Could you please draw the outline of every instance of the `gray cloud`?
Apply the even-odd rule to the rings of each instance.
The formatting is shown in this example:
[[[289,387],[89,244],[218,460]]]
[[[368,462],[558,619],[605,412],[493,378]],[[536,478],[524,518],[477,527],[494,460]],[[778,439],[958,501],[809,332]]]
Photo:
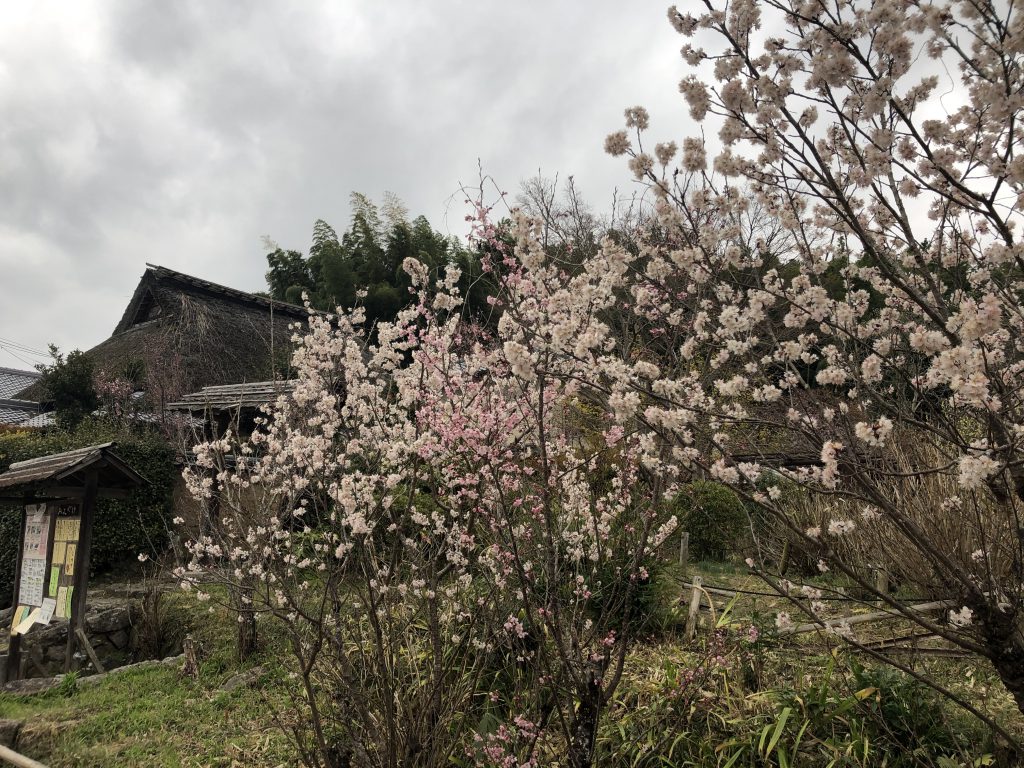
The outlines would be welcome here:
[[[12,12],[0,35],[0,337],[41,349],[52,340],[66,348],[91,346],[109,335],[148,260],[251,291],[263,287],[263,234],[286,246],[306,249],[313,219],[326,218],[340,230],[347,225],[348,194],[355,190],[377,197],[389,189],[442,230],[463,233],[461,183],[475,180],[478,162],[510,192],[540,168],[545,174],[573,174],[598,209],[609,203],[613,187],[629,188],[629,175],[622,163],[601,153],[603,136],[622,125],[622,108],[640,102],[651,108],[658,137],[679,139],[686,131],[685,110],[673,88],[683,70],[661,0],[640,2],[410,2],[159,3],[125,0],[58,5],[28,4]],[[20,364],[0,349],[0,365]]]

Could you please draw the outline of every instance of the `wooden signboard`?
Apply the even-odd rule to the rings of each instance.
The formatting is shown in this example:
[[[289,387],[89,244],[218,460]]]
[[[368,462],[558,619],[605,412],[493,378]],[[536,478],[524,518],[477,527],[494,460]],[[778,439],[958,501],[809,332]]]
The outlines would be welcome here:
[[[64,669],[70,672],[76,645],[82,647],[99,670],[99,664],[84,632],[92,529],[98,498],[126,499],[131,489],[146,483],[144,479],[112,451],[114,443],[105,443],[13,463],[0,477],[0,500],[24,504],[14,587],[16,601],[6,665],[0,669],[0,683],[21,676],[21,638],[37,624],[46,624],[55,619],[67,619],[69,623]]]

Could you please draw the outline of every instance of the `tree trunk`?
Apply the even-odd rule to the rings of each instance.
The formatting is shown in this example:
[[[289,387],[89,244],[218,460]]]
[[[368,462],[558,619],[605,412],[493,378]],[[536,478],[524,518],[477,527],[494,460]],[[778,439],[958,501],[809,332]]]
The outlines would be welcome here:
[[[238,635],[237,644],[239,661],[244,662],[254,654],[257,648],[258,642],[258,634],[254,614],[250,611],[242,611],[239,615],[240,619],[238,627]]]
[[[573,768],[592,768],[595,756],[595,745],[603,695],[601,681],[595,672],[591,671],[577,708],[569,752],[569,765]]]
[[[982,624],[984,637],[987,646],[992,652],[992,661],[995,669],[1007,691],[1012,695],[1020,711],[1024,714],[1024,616],[1016,612],[1002,613],[998,608],[988,607]]]
[[[182,675],[193,680],[198,680],[200,672],[198,658],[198,651],[191,635],[186,635],[183,644],[183,649],[184,661],[182,669]]]
[[[252,608],[253,589],[246,580],[238,589],[236,597],[236,608],[238,612],[238,624],[237,647],[238,658],[240,662],[244,662],[256,652],[258,644],[258,635],[255,614]]]
[[[1024,648],[1019,643],[1014,643],[1008,647],[1004,648],[1002,652],[994,661],[994,666],[1003,684],[1013,697],[1021,713],[1024,714]]]

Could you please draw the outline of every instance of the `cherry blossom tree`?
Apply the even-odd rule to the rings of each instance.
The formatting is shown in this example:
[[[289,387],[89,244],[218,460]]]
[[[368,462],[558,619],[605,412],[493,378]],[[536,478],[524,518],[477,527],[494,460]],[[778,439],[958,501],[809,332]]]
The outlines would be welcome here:
[[[299,379],[248,442],[229,436],[197,448],[192,487],[200,497],[223,487],[220,530],[194,544],[192,567],[224,581],[250,585],[253,612],[281,621],[291,640],[296,693],[310,720],[293,731],[307,765],[437,765],[459,752],[483,765],[530,766],[560,747],[574,768],[593,764],[596,726],[637,629],[630,606],[675,521],[664,517],[662,499],[691,476],[709,476],[737,488],[789,533],[821,571],[839,572],[928,631],[988,659],[1024,712],[1024,531],[1022,250],[1017,232],[1024,163],[1017,155],[1024,31],[1013,7],[979,2],[733,0],[722,8],[707,0],[696,15],[670,10],[691,73],[679,84],[694,120],[712,130],[649,147],[650,115],[640,106],[626,111],[626,127],[605,142],[654,193],[653,215],[627,246],[609,236],[568,265],[545,248],[545,221],[520,212],[514,215],[512,243],[481,208],[474,236],[502,287],[493,301],[500,318],[493,338],[459,316],[458,275],[431,288],[420,264],[407,260],[416,302],[367,341],[356,313],[314,319],[293,360]],[[913,555],[952,603],[941,619],[918,613],[876,588],[846,544],[869,534]],[[770,557],[757,552],[749,564],[814,620],[822,618],[818,595],[776,577]],[[796,517],[788,501],[794,487],[823,501],[812,525]]]
[[[230,434],[198,446],[187,478],[195,496],[217,504],[219,526],[192,544],[192,563],[178,573],[187,586],[237,609],[239,592],[252,614],[280,622],[290,639],[296,701],[309,716],[289,725],[307,765],[448,766],[454,754],[488,766],[534,766],[544,754],[568,753],[570,766],[592,766],[599,718],[621,675],[628,646],[643,622],[633,609],[656,550],[675,526],[660,502],[674,475],[656,468],[655,442],[589,413],[578,384],[563,378],[545,378],[540,362],[528,360],[513,344],[499,345],[461,315],[457,269],[435,291],[424,266],[409,258],[404,266],[413,282],[416,302],[393,323],[379,324],[372,344],[361,328],[361,313],[313,317],[292,361],[298,377],[293,389],[278,400],[249,441]],[[523,271],[510,260],[510,280]]]
[[[520,219],[516,255],[525,269],[503,298],[505,353],[524,369],[536,366],[601,394],[610,414],[628,430],[639,426],[680,472],[704,473],[737,487],[788,529],[822,571],[839,571],[928,631],[988,659],[1024,712],[1024,529],[1021,518],[1024,489],[1022,250],[1018,230],[1024,180],[1024,160],[1018,155],[1024,37],[1020,14],[1009,5],[975,2],[735,0],[722,6],[707,0],[694,15],[672,8],[668,19],[687,41],[681,52],[692,72],[679,83],[693,119],[712,133],[649,146],[650,116],[641,106],[626,110],[626,129],[608,136],[606,151],[627,156],[632,173],[657,193],[656,220],[638,253],[627,252],[608,240],[576,275],[564,275],[538,249],[534,223]],[[843,542],[873,527],[920,561],[954,606],[940,621],[918,613],[876,590],[864,570],[843,555]],[[801,528],[786,509],[786,488],[795,484],[826,500],[819,523]],[[743,227],[753,204],[770,213],[789,236],[780,254]],[[647,336],[616,337],[606,316],[626,312],[647,326]],[[924,487],[946,489],[942,509],[929,509]],[[933,520],[954,514],[960,523],[953,540]],[[795,592],[793,600],[817,617],[821,605]],[[750,564],[770,578],[771,563],[760,557]],[[793,586],[773,578],[785,595]]]

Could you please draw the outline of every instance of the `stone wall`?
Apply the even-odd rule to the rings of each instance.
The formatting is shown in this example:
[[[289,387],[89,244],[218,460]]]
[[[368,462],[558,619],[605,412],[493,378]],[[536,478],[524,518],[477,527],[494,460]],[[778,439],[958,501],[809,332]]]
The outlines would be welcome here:
[[[136,601],[118,604],[90,606],[85,617],[86,634],[102,665],[108,670],[136,661],[139,639],[136,627],[142,610]],[[68,621],[55,620],[45,626],[34,626],[22,639],[23,677],[47,677],[63,672],[68,632]],[[72,668],[87,674],[95,671],[87,656],[77,648]],[[11,610],[0,611],[0,644],[6,645],[11,619]],[[6,663],[6,656],[2,656],[2,663]]]

